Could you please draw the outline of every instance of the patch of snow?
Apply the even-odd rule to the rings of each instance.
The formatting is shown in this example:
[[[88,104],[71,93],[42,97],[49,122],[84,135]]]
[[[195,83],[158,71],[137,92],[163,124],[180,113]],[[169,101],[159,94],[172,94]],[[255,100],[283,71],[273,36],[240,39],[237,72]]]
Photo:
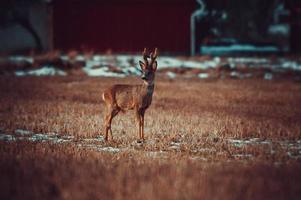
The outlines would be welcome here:
[[[29,141],[34,141],[32,142],[39,141],[50,140],[49,136],[44,134],[35,134],[28,138]]]
[[[241,147],[245,145],[245,142],[243,140],[233,139],[228,139],[228,143],[229,142],[235,146],[237,147]]]
[[[209,78],[209,74],[207,73],[199,73],[198,76],[200,79],[204,79]]]
[[[173,79],[177,76],[176,73],[172,72],[167,72],[166,74],[169,78]]]
[[[55,143],[61,143],[70,142],[70,140],[62,139],[63,138],[58,138],[54,140],[51,140]]]
[[[227,139],[228,142],[234,146],[238,147],[242,147],[246,145],[260,145],[271,144],[271,141],[269,140],[265,140],[258,138],[252,138],[250,139]]]
[[[280,65],[281,68],[288,69],[299,70],[300,72],[301,68],[301,63],[298,63],[298,62],[285,59],[280,60],[281,64]]]
[[[99,136],[96,138],[87,138],[81,139],[85,142],[100,142],[104,141],[104,137],[103,136]]]
[[[233,77],[241,79],[248,78],[252,77],[252,74],[250,73],[246,73],[244,74],[236,71],[232,71],[230,74],[231,77]]]
[[[41,141],[42,142],[46,141],[50,141],[54,143],[71,142],[71,141],[74,137],[75,136],[64,135],[60,136],[56,133],[50,133],[46,134],[38,133],[36,134],[31,131],[19,129],[16,129],[15,132],[16,136],[3,134],[0,134],[0,140],[11,141],[26,141],[37,142]]]
[[[17,63],[24,62],[24,61],[32,64],[34,60],[33,57],[23,56],[10,56],[9,59],[12,63]]]
[[[285,141],[281,141],[279,142],[282,147],[286,149],[295,149],[299,150],[301,149],[301,145],[299,140],[297,141],[291,141],[283,140]]]
[[[78,61],[85,61],[86,59],[83,55],[79,55],[75,57],[75,60]]]
[[[18,76],[24,76],[28,75],[33,76],[56,76],[54,75],[65,76],[66,74],[67,73],[59,69],[57,69],[53,67],[48,67],[46,66],[39,69],[27,70],[28,71],[23,70],[19,70],[15,72],[15,75]]]
[[[190,157],[191,160],[204,161],[208,161],[208,159],[203,157],[195,156]]]
[[[125,77],[125,74],[117,73],[112,72],[108,71],[108,67],[101,67],[94,69],[96,68],[84,67],[83,70],[88,76],[92,76],[94,77],[98,76],[109,77]]]
[[[264,142],[261,138],[251,138],[247,140],[250,142],[251,143]]]
[[[273,142],[269,140],[265,140],[258,138],[252,138],[250,139],[227,139],[228,142],[234,146],[240,148],[247,145],[269,145],[270,147],[270,154],[272,155],[276,153],[274,148],[273,150],[273,146],[276,145],[280,145],[282,149],[287,151],[287,156],[288,154],[289,158],[297,159],[301,158],[301,145],[299,140],[296,141],[292,140],[273,140]],[[248,157],[248,154],[242,154],[240,155],[233,155],[236,157]]]
[[[61,60],[66,62],[69,61],[69,56],[65,55],[61,55],[60,58]]]
[[[240,78],[241,76],[241,74],[240,73],[236,71],[232,71],[230,74],[230,76]]]
[[[0,141],[16,141],[16,138],[12,135],[4,134],[0,133]]]
[[[19,137],[16,139],[21,140],[27,140],[33,142],[46,141],[50,141],[54,143],[70,142],[73,137],[74,136],[64,136],[60,137],[58,134],[54,133],[43,134],[39,133],[38,134],[34,134],[32,133],[33,132],[29,133],[34,135],[28,137],[29,136],[23,134],[23,136],[27,136],[27,137]]]
[[[296,159],[301,159],[301,152],[299,151],[298,153],[294,153],[289,151],[288,153],[287,151],[287,155],[291,158]]]
[[[234,154],[233,156],[237,158],[250,158],[255,157],[251,154]]]
[[[31,131],[19,129],[16,129],[15,132],[15,134],[22,135],[20,136],[30,135],[34,133]]]
[[[273,78],[273,74],[271,73],[265,73],[264,75],[264,79],[267,80],[272,80]]]
[[[180,146],[176,145],[171,145],[173,146],[169,146],[168,149],[173,150],[180,150]]]
[[[50,132],[46,134],[49,136],[58,136],[58,134],[54,132]]]
[[[227,59],[229,63],[241,63],[248,64],[246,63],[260,64],[264,64],[269,63],[269,60],[265,58],[261,58],[245,57],[240,57],[236,58],[230,57]]]
[[[195,149],[190,152],[197,153],[211,153],[216,152],[216,149],[210,148],[198,148],[200,149]]]
[[[100,147],[102,148],[97,148],[98,151],[103,151],[113,153],[119,153],[120,151],[120,149],[119,148],[109,147]]]
[[[98,151],[102,151],[112,153],[118,153],[122,150],[121,149],[112,147],[104,147],[100,145],[93,144],[89,144],[81,143],[77,145],[78,147],[92,149]]]
[[[17,76],[23,76],[28,75],[24,72],[26,71],[19,71],[21,70],[15,72],[16,77]]]
[[[67,140],[71,140],[74,139],[74,136],[70,135],[63,135],[60,137]]]

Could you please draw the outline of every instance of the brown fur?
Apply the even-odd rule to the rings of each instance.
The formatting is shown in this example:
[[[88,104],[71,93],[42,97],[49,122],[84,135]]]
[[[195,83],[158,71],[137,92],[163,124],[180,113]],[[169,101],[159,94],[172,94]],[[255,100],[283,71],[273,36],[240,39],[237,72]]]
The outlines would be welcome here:
[[[143,84],[139,85],[124,85],[120,84],[114,85],[110,87],[103,92],[103,99],[105,102],[107,109],[104,121],[105,140],[108,140],[108,132],[110,132],[113,139],[111,127],[112,120],[120,111],[124,112],[128,110],[135,110],[137,121],[139,125],[139,139],[144,139],[144,115],[147,108],[151,105],[154,87],[155,72],[157,68],[156,56],[157,58],[157,49],[152,53],[148,56],[145,49],[143,53],[143,57],[145,62],[139,61],[140,65],[142,74]],[[152,58],[151,59],[151,63],[148,62],[148,57]]]

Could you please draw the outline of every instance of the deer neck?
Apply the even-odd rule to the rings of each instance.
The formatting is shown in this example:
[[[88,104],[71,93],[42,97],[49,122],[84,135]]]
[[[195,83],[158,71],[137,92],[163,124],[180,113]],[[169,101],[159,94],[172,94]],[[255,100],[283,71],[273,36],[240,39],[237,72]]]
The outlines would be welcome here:
[[[154,82],[151,83],[143,82],[143,85],[142,86],[147,95],[152,95],[154,90]]]

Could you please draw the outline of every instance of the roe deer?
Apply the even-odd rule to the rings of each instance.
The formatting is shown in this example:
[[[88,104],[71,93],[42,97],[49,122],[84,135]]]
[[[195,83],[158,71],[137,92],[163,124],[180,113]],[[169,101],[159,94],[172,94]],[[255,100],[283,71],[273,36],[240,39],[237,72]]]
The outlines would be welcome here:
[[[110,131],[111,136],[113,140],[113,137],[111,127],[112,119],[121,111],[134,110],[136,115],[137,120],[139,124],[139,139],[145,140],[144,135],[144,115],[147,108],[151,105],[153,92],[154,92],[154,86],[155,74],[157,67],[157,60],[156,62],[157,54],[157,47],[149,56],[145,47],[143,52],[143,56],[144,62],[138,61],[142,71],[141,79],[143,80],[143,84],[139,85],[126,85],[124,84],[114,85],[104,91],[102,95],[104,101],[106,105],[107,111],[104,118],[105,140],[108,141],[108,132]],[[151,58],[149,63],[148,58]]]

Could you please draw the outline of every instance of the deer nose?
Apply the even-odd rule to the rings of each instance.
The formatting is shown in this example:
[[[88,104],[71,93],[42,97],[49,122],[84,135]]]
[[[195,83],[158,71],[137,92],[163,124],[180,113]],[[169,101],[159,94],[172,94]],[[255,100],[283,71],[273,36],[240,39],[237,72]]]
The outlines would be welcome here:
[[[141,78],[144,80],[146,80],[146,76],[144,75],[143,74]]]

